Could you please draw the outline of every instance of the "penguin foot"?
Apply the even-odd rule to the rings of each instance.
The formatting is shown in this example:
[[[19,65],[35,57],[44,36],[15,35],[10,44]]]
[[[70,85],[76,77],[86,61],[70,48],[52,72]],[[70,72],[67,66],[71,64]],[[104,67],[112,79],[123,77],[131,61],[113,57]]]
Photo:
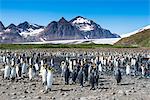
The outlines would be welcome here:
[[[15,80],[15,78],[11,78],[11,82],[14,82]]]
[[[69,85],[69,83],[65,83],[65,85]]]
[[[73,82],[72,85],[75,85],[76,83],[77,82]]]
[[[97,89],[100,87],[96,86]]]
[[[44,86],[47,84],[45,82],[41,84]]]

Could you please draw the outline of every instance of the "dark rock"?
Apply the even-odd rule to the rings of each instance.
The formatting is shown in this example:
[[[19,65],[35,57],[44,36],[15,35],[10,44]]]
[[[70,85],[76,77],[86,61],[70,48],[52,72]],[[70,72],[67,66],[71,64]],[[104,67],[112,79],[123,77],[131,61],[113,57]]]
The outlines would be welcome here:
[[[21,96],[21,98],[26,98],[28,96],[23,95],[25,96]]]
[[[31,85],[34,86],[32,85],[36,85],[36,83],[32,83]]]
[[[12,93],[12,95],[18,95],[16,93]]]
[[[56,100],[56,98],[55,97],[51,97],[52,100]]]
[[[117,93],[113,92],[110,94],[114,95]]]
[[[3,94],[7,92],[3,91],[1,93]]]
[[[126,95],[126,94],[123,90],[119,90],[118,93],[118,94],[122,95]]]
[[[16,96],[12,96],[11,99],[17,99],[17,97]]]
[[[35,99],[41,99],[41,96],[36,96]]]
[[[26,91],[25,89],[24,93],[28,93],[27,89]]]
[[[63,93],[65,92],[61,93],[61,95],[66,95]]]

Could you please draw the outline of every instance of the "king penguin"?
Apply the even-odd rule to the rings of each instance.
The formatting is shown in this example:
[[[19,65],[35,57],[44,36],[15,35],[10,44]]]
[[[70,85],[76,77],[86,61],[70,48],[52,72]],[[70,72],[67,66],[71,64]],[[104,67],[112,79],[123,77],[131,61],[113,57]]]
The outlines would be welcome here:
[[[46,80],[47,72],[47,65],[45,65],[47,64],[43,65],[42,76],[42,85],[46,85],[46,82],[47,78]]]
[[[62,61],[61,64],[61,77],[63,77],[65,72],[65,69],[66,65],[64,61]]]
[[[10,79],[13,80],[16,78],[16,70],[14,64],[11,68],[11,70]]]
[[[22,65],[22,69],[21,74],[22,72],[22,77],[24,77],[27,73],[27,67],[26,60],[24,60]]]
[[[28,72],[29,76],[29,80],[31,81],[32,80],[34,75],[33,72],[33,65],[30,65],[29,68],[29,74]]]
[[[39,75],[39,68],[38,59],[37,57],[34,65],[35,70],[35,74],[38,75]]]
[[[46,92],[51,91],[53,80],[53,76],[54,68],[53,70],[50,66],[47,70],[48,70],[47,73],[47,79],[46,77],[47,81],[46,88]]]
[[[90,90],[95,90],[95,78],[94,73],[94,69],[91,70],[93,71],[91,71],[89,79],[91,87]]]
[[[70,72],[73,72],[73,64],[71,58],[69,61],[69,68]]]
[[[122,77],[121,72],[119,68],[116,68],[115,71],[115,78],[117,82],[117,86],[119,82],[120,84]]]
[[[4,74],[4,79],[9,79],[10,75],[10,70],[11,70],[9,65],[5,65]]]
[[[65,84],[68,85],[69,83],[70,71],[68,67],[68,63],[65,69],[65,78],[64,76],[65,80]]]
[[[128,63],[126,66],[126,75],[130,75],[130,65]]]
[[[77,68],[74,68],[72,74],[72,81],[74,85],[76,83],[76,79],[78,75],[77,70]]]
[[[78,79],[81,87],[83,87],[84,76],[86,76],[84,74],[83,67],[82,65],[78,74]]]
[[[41,75],[44,68],[44,60],[42,58],[41,62],[40,66],[41,64],[40,69],[40,73]]]
[[[101,62],[98,64],[98,69],[100,73],[103,71],[102,65]]]

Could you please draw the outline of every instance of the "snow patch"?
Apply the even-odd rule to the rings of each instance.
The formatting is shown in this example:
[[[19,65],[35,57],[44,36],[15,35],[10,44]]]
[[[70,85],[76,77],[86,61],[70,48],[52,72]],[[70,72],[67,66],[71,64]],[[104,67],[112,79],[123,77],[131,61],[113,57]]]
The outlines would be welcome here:
[[[94,26],[92,25],[90,20],[83,18],[79,18],[81,17],[78,18],[72,22],[72,24],[78,27],[80,31],[85,31],[83,32],[94,30]]]
[[[0,35],[4,33],[2,32],[0,32]]]
[[[40,41],[45,42],[46,42],[45,39],[41,38],[40,37]]]
[[[89,20],[82,18],[78,18],[71,23],[75,24],[86,23],[87,23],[91,24],[90,20]]]
[[[86,24],[81,26],[78,28],[82,31],[89,31],[94,30],[94,27],[95,26]]]
[[[9,29],[4,30],[4,32],[10,32],[12,30],[8,28]]]
[[[28,36],[35,36],[44,30],[43,28],[38,29],[34,30],[31,28],[30,28],[26,31],[22,31],[24,32],[19,33],[20,35],[25,37],[26,38]]]

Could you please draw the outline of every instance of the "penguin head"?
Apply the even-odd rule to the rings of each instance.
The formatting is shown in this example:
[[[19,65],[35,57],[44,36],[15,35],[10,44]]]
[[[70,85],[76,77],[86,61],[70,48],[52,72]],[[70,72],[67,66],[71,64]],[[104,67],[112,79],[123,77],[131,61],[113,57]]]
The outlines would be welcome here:
[[[92,66],[94,68],[96,68],[96,64],[93,63]]]
[[[46,69],[48,66],[49,65],[45,64],[42,66]]]
[[[29,68],[32,68],[32,65],[30,65]]]
[[[61,65],[64,65],[66,63],[63,61],[62,60]]]
[[[1,65],[5,67],[6,64]]]
[[[14,66],[16,65],[12,65],[12,68],[16,67]]]
[[[47,71],[54,72],[55,71],[54,68],[53,69],[50,65],[47,69],[49,70]]]

